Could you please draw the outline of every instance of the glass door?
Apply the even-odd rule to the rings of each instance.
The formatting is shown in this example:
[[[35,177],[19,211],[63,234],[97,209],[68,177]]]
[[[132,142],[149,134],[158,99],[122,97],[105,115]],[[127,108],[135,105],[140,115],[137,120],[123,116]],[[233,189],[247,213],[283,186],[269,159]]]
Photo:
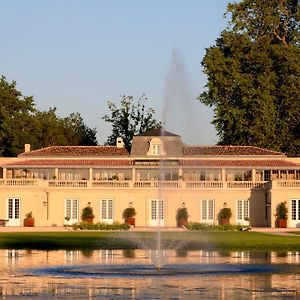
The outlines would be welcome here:
[[[300,199],[292,199],[290,203],[291,208],[290,211],[290,226],[293,227],[300,227]]]
[[[78,199],[65,199],[65,224],[67,225],[71,225],[78,222]]]
[[[7,201],[7,217],[8,221],[7,226],[19,226],[21,225],[20,216],[20,199],[18,198],[9,198]]]
[[[100,221],[108,224],[112,224],[113,222],[113,199],[101,199],[100,210]]]
[[[164,200],[160,199],[151,199],[150,202],[150,222],[149,226],[164,226],[164,208],[165,210]]]

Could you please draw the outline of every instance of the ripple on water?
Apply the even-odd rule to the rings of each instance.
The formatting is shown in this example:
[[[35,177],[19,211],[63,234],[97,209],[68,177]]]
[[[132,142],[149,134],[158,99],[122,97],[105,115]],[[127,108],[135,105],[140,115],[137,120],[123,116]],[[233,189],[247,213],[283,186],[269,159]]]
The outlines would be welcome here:
[[[287,273],[291,272],[291,266],[288,264],[178,264],[166,265],[159,269],[154,266],[145,264],[134,264],[106,265],[101,264],[97,265],[86,265],[64,266],[48,267],[31,269],[27,269],[25,273],[29,275],[39,275],[61,277],[95,277],[99,278],[108,277],[146,277],[169,276],[193,276],[235,274],[248,274],[271,273],[277,274],[282,273]],[[292,271],[295,273],[300,274],[300,267],[296,268],[294,267]]]

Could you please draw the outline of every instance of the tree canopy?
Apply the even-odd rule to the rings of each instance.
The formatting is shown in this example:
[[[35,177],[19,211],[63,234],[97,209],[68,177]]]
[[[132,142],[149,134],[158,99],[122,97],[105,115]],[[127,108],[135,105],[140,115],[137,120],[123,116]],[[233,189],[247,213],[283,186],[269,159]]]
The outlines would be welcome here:
[[[38,111],[35,107],[33,97],[23,96],[21,92],[17,90],[16,81],[9,83],[3,75],[0,79],[0,155],[5,156],[15,156],[24,151],[24,144],[29,143],[35,149],[48,146],[57,145],[97,145],[96,136],[96,129],[92,129],[87,126],[79,113],[74,113],[67,117],[63,118],[58,117],[55,108],[50,108],[49,111]]]
[[[103,118],[106,122],[112,124],[112,131],[111,135],[107,138],[106,145],[116,145],[116,139],[122,136],[126,149],[131,150],[131,142],[134,135],[144,132],[150,129],[161,127],[161,123],[154,118],[155,112],[153,108],[147,108],[145,103],[148,99],[144,94],[135,102],[133,96],[129,96],[123,95],[121,97],[120,108],[114,103],[108,100],[108,107],[110,111],[110,115],[105,115]]]
[[[298,0],[244,0],[239,2],[228,5],[227,14],[231,16],[228,27],[222,32],[214,45],[207,49],[201,64],[208,79],[205,91],[199,96],[199,100],[203,103],[214,108],[214,117],[213,121],[220,139],[219,144],[244,145],[253,145],[285,152],[290,155],[300,155],[300,50],[300,6]]]

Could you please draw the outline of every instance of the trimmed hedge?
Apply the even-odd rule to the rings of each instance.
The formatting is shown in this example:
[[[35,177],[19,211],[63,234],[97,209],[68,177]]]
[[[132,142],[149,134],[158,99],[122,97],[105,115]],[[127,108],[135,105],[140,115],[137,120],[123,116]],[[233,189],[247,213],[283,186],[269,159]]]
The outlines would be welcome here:
[[[215,225],[203,223],[191,222],[185,226],[188,230],[207,231],[242,231],[248,228],[248,226],[236,225],[229,224],[219,225]]]
[[[103,223],[87,224],[89,223],[79,222],[81,223],[76,223],[72,225],[73,230],[101,230],[105,231],[120,230],[128,230],[130,229],[130,225],[125,223],[120,223],[116,222],[112,224]]]

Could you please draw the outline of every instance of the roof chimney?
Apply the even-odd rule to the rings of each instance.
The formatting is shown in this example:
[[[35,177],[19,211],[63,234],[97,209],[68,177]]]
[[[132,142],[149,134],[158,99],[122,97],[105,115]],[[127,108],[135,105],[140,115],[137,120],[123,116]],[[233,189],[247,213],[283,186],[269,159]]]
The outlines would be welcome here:
[[[116,141],[116,147],[119,148],[124,148],[124,144],[123,139],[122,137],[118,137]]]
[[[26,153],[31,151],[31,145],[29,144],[25,144],[24,147],[24,152]]]

